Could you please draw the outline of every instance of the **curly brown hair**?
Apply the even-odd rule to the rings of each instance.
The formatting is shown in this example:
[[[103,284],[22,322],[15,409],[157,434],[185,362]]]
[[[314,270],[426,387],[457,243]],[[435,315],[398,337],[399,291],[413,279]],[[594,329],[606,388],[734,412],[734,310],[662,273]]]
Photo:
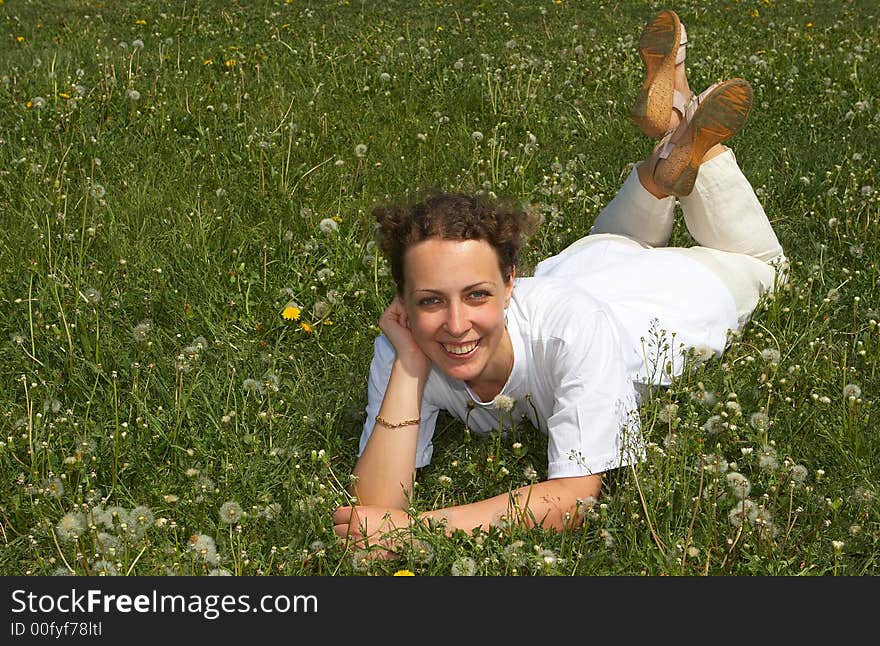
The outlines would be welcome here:
[[[519,252],[538,226],[538,218],[531,212],[512,202],[500,199],[492,200],[485,196],[431,191],[412,203],[383,205],[373,208],[372,214],[378,224],[377,234],[379,247],[389,259],[392,275],[397,287],[398,294],[402,294],[404,285],[404,255],[410,246],[430,238],[449,240],[485,240],[495,249],[504,281],[508,282],[514,269],[517,265]]]

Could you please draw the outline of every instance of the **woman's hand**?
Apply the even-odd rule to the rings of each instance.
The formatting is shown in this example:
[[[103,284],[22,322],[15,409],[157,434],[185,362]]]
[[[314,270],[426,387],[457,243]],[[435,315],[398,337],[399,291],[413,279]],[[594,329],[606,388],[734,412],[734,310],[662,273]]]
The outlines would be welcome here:
[[[375,546],[381,548],[371,552],[371,558],[394,558],[401,542],[409,537],[410,517],[406,511],[399,509],[389,509],[373,506],[345,506],[337,509],[333,515],[334,531],[342,542],[351,542],[357,548],[363,549],[368,546]]]
[[[430,369],[430,361],[416,342],[411,331],[407,312],[401,296],[396,296],[383,313],[379,320],[379,326],[394,348],[398,359],[410,371],[417,375],[426,376]]]

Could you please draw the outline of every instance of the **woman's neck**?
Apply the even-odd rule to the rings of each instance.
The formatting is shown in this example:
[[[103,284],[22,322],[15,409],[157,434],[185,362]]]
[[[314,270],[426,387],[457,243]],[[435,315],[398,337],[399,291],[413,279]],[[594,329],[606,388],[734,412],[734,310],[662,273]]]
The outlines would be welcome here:
[[[512,343],[507,329],[505,328],[503,337],[496,352],[490,359],[479,378],[470,382],[466,382],[470,389],[481,401],[486,402],[490,401],[500,394],[507,382],[513,369],[514,355]]]

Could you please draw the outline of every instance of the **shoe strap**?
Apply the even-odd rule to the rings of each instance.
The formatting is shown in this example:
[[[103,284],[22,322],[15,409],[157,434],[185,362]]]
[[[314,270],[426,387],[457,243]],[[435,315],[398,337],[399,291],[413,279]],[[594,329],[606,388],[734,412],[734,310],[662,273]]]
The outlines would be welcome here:
[[[658,144],[659,151],[658,155],[658,159],[666,159],[670,154],[676,145],[670,141],[676,129],[670,129],[665,134]]]
[[[684,23],[680,23],[681,34],[679,46],[676,58],[676,65],[683,63],[685,61],[686,53],[687,40],[687,36]]]
[[[675,89],[673,102],[673,106],[682,116],[680,124],[690,122],[701,103],[720,83],[715,83],[698,95],[692,93],[689,98],[679,91]],[[675,144],[670,141],[677,128],[668,130],[659,143],[660,151],[658,155],[659,159],[666,159],[674,148]]]

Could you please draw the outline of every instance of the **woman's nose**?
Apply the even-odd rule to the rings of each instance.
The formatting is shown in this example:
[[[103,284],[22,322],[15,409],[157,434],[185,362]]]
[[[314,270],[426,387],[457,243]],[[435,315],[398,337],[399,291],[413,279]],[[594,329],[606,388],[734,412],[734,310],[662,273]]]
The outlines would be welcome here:
[[[454,336],[461,336],[467,332],[470,326],[466,314],[466,308],[459,303],[452,303],[449,307],[447,311],[446,327],[450,334]]]

